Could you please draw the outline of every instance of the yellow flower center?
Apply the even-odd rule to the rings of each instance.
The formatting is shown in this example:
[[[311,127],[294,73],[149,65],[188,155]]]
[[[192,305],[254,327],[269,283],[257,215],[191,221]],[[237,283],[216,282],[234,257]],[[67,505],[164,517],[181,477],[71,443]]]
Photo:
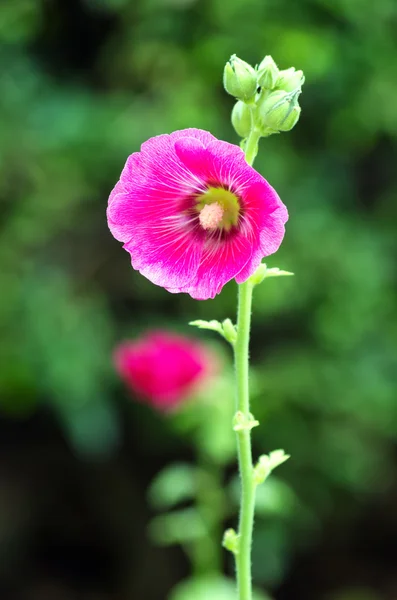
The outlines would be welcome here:
[[[205,193],[197,197],[196,209],[199,213],[199,217],[200,223],[204,229],[208,230],[223,229],[230,231],[231,227],[237,225],[239,216],[240,209],[238,197],[231,192],[222,188],[209,187]]]

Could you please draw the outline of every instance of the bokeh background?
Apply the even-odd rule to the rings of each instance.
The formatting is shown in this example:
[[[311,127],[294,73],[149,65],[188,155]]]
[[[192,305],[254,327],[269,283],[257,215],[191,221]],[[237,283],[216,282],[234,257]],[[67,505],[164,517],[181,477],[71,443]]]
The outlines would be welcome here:
[[[278,600],[395,600],[397,596],[397,296],[396,284],[397,230],[397,6],[394,0],[149,0],[13,0],[0,3],[0,595],[3,600],[163,600],[171,588],[188,574],[189,565],[180,548],[158,548],[147,536],[147,525],[153,514],[144,497],[150,480],[169,460],[193,459],[189,442],[177,435],[167,420],[130,398],[113,370],[111,356],[114,344],[156,325],[187,333],[189,319],[234,316],[236,288],[231,282],[214,301],[198,302],[153,286],[130,268],[128,256],[106,230],[106,200],[128,155],[150,136],[192,126],[209,130],[218,137],[239,143],[228,119],[234,101],[221,88],[222,67],[233,52],[254,65],[270,52],[282,69],[293,65],[305,71],[301,121],[291,133],[274,136],[263,143],[256,165],[278,191],[290,210],[290,219],[284,245],[267,263],[295,272],[297,277],[266,282],[255,295],[251,354],[258,392],[254,399],[254,412],[263,425],[255,433],[256,453],[283,446],[294,457],[278,473],[289,493],[276,502],[273,515],[258,518],[254,557],[255,579]],[[188,331],[206,341],[214,334]],[[225,571],[233,573],[225,558]]]

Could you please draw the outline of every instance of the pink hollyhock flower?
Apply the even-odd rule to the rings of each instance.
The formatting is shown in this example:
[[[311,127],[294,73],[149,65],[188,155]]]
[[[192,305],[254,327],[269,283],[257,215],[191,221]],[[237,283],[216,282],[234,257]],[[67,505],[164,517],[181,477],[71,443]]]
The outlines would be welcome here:
[[[169,409],[179,404],[196,390],[214,371],[214,358],[204,346],[187,338],[164,331],[153,331],[136,341],[128,341],[121,344],[115,349],[114,360],[117,371],[130,389],[156,407],[163,410]]]
[[[124,247],[131,255],[132,265],[151,281],[173,293],[186,292],[196,299],[213,298],[227,282],[234,278],[238,283],[244,282],[258,267],[262,258],[276,252],[284,236],[284,224],[288,217],[287,211],[276,192],[262,176],[246,163],[243,151],[239,147],[217,139],[208,132],[196,129],[186,129],[167,135],[161,135],[150,139],[142,145],[141,150],[128,158],[119,181],[110,195],[107,213],[109,227],[114,237],[124,243]]]

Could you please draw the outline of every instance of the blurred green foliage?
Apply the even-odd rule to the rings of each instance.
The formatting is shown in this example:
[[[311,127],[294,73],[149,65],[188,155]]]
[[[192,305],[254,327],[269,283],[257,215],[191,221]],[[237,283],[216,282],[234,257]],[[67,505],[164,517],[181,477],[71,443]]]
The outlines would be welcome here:
[[[235,596],[235,584],[233,580],[211,576],[213,577],[191,579],[178,585],[171,595],[170,600],[206,600],[209,598],[215,598],[218,600],[229,600]],[[258,591],[254,591],[253,600],[270,600],[269,597]]]
[[[255,561],[273,565],[281,581],[297,548],[316,542],[322,523],[337,513],[339,523],[396,482],[395,448],[397,436],[397,303],[396,280],[397,231],[397,113],[394,100],[397,94],[397,6],[394,0],[300,0],[293,3],[283,0],[78,0],[69,3],[17,0],[0,4],[0,343],[0,404],[3,415],[23,418],[44,405],[56,412],[75,451],[84,456],[110,456],[122,439],[117,382],[111,368],[111,351],[117,341],[159,324],[185,331],[188,320],[234,317],[236,289],[232,282],[215,301],[196,302],[185,296],[173,296],[149,283],[131,269],[127,255],[107,231],[105,217],[107,197],[127,157],[149,136],[191,126],[210,130],[215,136],[239,143],[228,121],[233,102],[221,89],[223,63],[234,53],[255,64],[270,52],[281,68],[292,65],[306,72],[301,120],[293,132],[264,140],[255,166],[274,186],[289,208],[290,216],[284,245],[267,263],[297,273],[293,279],[265,281],[255,292],[252,343],[254,413],[263,425],[253,433],[258,453],[283,447],[293,456],[281,473],[288,487],[272,490],[299,508],[258,530]],[[142,453],[159,452],[166,458],[171,434],[161,434],[161,425],[136,412],[148,434],[140,439]],[[256,565],[256,576],[269,578],[269,572]],[[269,498],[267,512],[274,512]]]

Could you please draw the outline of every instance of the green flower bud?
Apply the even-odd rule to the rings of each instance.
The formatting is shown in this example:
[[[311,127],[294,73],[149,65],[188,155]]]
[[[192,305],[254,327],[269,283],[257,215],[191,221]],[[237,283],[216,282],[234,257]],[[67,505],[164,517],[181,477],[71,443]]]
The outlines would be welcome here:
[[[276,91],[271,93],[260,105],[258,109],[260,125],[264,132],[264,135],[269,135],[269,130],[273,132],[288,131],[292,129],[297,122],[299,118],[301,110],[297,100],[301,90],[295,90],[294,92]]]
[[[232,111],[231,118],[232,124],[237,134],[243,138],[245,138],[249,135],[251,128],[251,111],[248,105],[241,101],[237,101]]]
[[[232,55],[230,59],[226,64],[224,71],[223,80],[224,88],[228,93],[236,98],[245,102],[248,102],[254,98],[257,89],[256,72],[254,68],[243,60],[239,59],[236,55]]]
[[[275,86],[278,90],[282,90],[288,92],[296,90],[301,88],[305,80],[305,78],[302,70],[296,70],[293,67],[288,69],[280,71],[278,79]]]
[[[259,86],[268,90],[272,90],[276,85],[277,81],[279,78],[279,70],[277,66],[271,56],[266,56],[263,60],[258,67],[257,81]]]

